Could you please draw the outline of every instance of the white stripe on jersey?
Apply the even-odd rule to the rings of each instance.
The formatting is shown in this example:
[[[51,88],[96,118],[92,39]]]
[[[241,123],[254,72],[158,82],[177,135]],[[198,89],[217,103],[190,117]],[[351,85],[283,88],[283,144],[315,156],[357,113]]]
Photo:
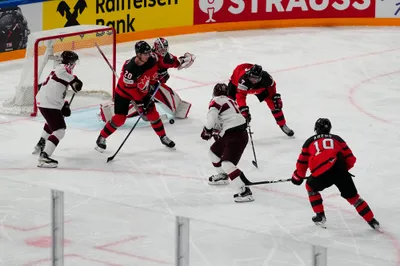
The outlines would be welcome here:
[[[206,128],[209,129],[221,130],[220,136],[223,136],[226,130],[239,126],[246,123],[245,118],[241,114],[236,104],[233,100],[226,96],[217,96],[212,99],[209,105],[209,110],[207,116]]]
[[[74,76],[66,69],[65,65],[61,64],[54,69],[43,83],[36,97],[37,105],[39,107],[55,109],[61,109],[64,104],[64,100],[69,83],[74,79]]]

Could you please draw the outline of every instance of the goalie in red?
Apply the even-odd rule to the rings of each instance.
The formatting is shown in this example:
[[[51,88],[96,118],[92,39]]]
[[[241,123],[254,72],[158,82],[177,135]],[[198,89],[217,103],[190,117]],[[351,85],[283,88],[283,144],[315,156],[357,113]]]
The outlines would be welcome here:
[[[268,72],[264,71],[260,65],[246,63],[237,66],[234,70],[229,83],[229,96],[236,100],[242,115],[246,118],[247,122],[251,122],[251,117],[249,109],[247,105],[246,100],[248,94],[255,94],[259,101],[261,102],[265,101],[272,113],[277,123],[285,134],[289,136],[294,136],[294,131],[288,127],[282,110],[283,104],[280,94],[276,92],[276,84],[275,82]]]
[[[37,166],[45,168],[56,168],[59,162],[51,158],[50,158],[59,143],[64,137],[66,129],[65,117],[71,116],[71,112],[68,101],[64,101],[68,87],[69,85],[75,93],[79,92],[83,87],[83,83],[72,73],[78,59],[78,55],[72,51],[65,51],[61,53],[61,61],[49,75],[45,81],[41,84],[40,89],[36,97],[37,101],[37,105],[44,119],[46,120],[41,137],[34,149],[33,154],[40,153],[39,161]]]
[[[176,68],[180,70],[191,67],[195,59],[194,55],[188,52],[178,58],[169,52],[169,42],[164,38],[160,37],[155,40],[152,51],[157,60],[158,72],[158,79],[161,84],[159,89],[155,96],[155,102],[163,107],[163,109],[175,118],[183,119],[187,117],[192,104],[182,100],[179,95],[170,88],[166,83],[170,77],[168,70],[170,68]],[[113,106],[113,102],[105,105],[101,105],[101,111],[100,116],[103,121],[106,122],[110,120],[113,114],[112,110]],[[129,108],[129,112],[127,117],[134,117],[139,114],[134,104],[132,103]]]
[[[307,178],[306,187],[312,208],[316,215],[311,219],[315,224],[324,227],[326,220],[322,198],[319,192],[334,185],[339,189],[341,196],[354,206],[359,215],[375,230],[379,230],[379,223],[374,217],[374,215],[367,202],[362,199],[358,193],[349,170],[354,166],[356,159],[351,150],[343,139],[337,135],[331,134],[331,122],[326,118],[319,118],[315,124],[314,130],[316,134],[307,139],[304,144],[296,164],[296,169],[292,176],[292,182],[296,185],[301,185],[304,180],[308,168],[310,169],[311,175]]]
[[[152,55],[150,45],[144,41],[140,41],[135,44],[136,57],[126,60],[122,68],[121,73],[115,92],[114,114],[101,131],[97,139],[95,149],[102,153],[106,148],[106,139],[125,123],[128,114],[131,101],[133,101],[137,107],[139,112],[143,114],[150,122],[153,129],[160,139],[162,144],[170,148],[174,147],[175,143],[166,136],[165,130],[154,102],[152,96],[158,84],[158,72],[157,59]]]

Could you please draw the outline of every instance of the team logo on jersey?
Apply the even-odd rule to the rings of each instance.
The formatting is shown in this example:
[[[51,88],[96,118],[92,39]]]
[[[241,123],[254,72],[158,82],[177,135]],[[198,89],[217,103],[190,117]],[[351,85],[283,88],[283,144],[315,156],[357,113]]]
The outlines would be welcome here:
[[[208,14],[209,17],[207,21],[206,19],[206,23],[210,23],[215,22],[217,21],[213,19],[213,15],[221,9],[223,5],[223,0],[199,0],[199,4],[200,10],[207,14]]]
[[[71,8],[69,6],[65,1],[61,1],[58,5],[57,8],[57,12],[58,12],[64,17],[68,20],[64,26],[65,27],[73,26],[77,25],[81,25],[80,24],[77,19],[80,14],[87,8],[87,4],[85,0],[78,0],[75,5],[72,13],[70,12]]]

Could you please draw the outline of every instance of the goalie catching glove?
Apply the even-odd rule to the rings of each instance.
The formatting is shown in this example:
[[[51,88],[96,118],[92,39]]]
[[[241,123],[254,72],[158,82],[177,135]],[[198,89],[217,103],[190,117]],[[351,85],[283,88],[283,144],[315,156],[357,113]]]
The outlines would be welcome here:
[[[193,63],[196,58],[193,54],[187,52],[183,55],[185,56],[180,56],[178,60],[179,60],[180,64],[180,65],[177,69],[179,70],[187,68],[189,68]]]

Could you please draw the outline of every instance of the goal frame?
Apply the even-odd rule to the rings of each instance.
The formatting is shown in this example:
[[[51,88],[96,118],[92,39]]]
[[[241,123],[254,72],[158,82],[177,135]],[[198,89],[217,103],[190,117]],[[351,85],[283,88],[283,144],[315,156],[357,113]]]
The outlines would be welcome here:
[[[38,110],[36,100],[36,96],[38,92],[39,82],[40,77],[39,76],[39,43],[44,41],[48,41],[50,40],[70,37],[101,32],[112,31],[112,52],[113,56],[111,64],[114,71],[116,70],[116,31],[112,26],[107,28],[95,29],[87,30],[83,30],[78,32],[57,34],[36,39],[34,46],[34,82],[33,86],[34,94],[33,111],[29,116],[33,117],[37,116]],[[116,77],[111,70],[112,80],[112,91],[114,91],[116,84]]]

